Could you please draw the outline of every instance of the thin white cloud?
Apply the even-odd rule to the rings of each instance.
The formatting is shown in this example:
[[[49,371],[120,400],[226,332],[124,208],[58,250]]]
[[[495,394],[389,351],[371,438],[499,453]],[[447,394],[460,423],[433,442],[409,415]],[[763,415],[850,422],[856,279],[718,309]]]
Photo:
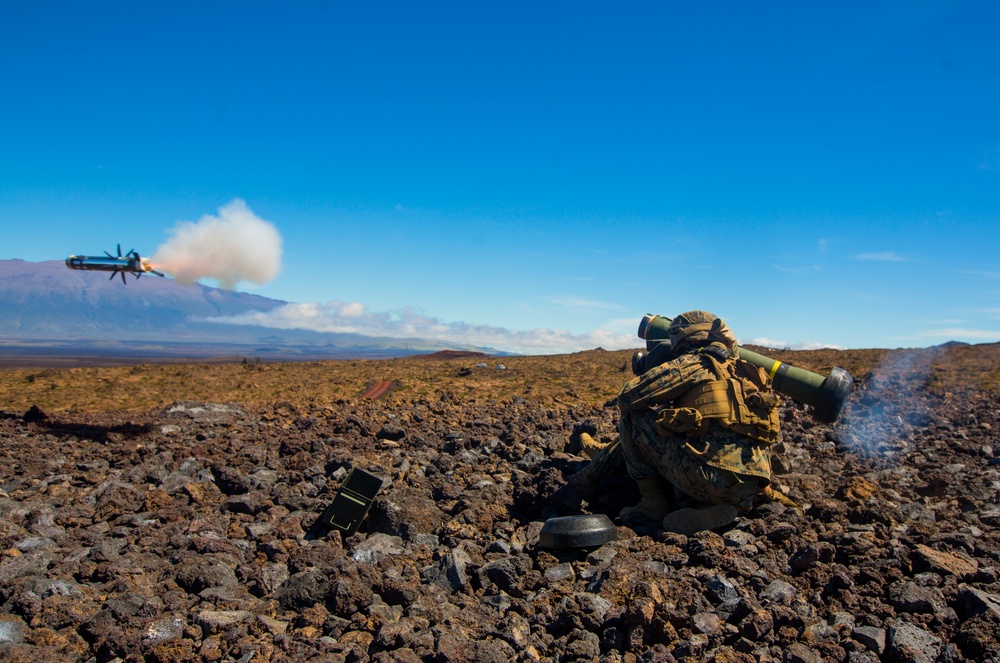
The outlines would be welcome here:
[[[771,264],[770,267],[779,271],[790,273],[800,273],[804,271],[804,268],[800,267],[787,267],[775,264]]]
[[[844,347],[833,344],[812,341],[793,343],[771,339],[764,337],[760,337],[747,340],[740,340],[740,345],[754,345],[777,349],[807,350],[830,349],[844,349]]]
[[[841,350],[846,349],[845,346],[821,342],[808,341],[799,343],[792,344],[791,349],[800,350],[815,350],[826,349]]]
[[[970,274],[968,275],[978,276],[990,279],[1000,279],[1000,272],[995,271],[975,270],[961,270],[960,274],[961,273]]]
[[[792,267],[780,265],[772,263],[769,266],[773,269],[787,273],[796,274],[804,273],[808,271],[821,271],[822,269],[821,265],[815,264],[808,266],[802,266]]]
[[[954,340],[965,339],[982,341],[987,342],[996,342],[1000,341],[1000,331],[964,328],[959,328],[946,328],[925,330],[917,334],[921,337],[928,338]]]
[[[624,309],[622,305],[615,303],[576,297],[564,297],[552,296],[550,297],[543,297],[542,300],[552,305],[581,310],[619,310]]]
[[[371,312],[358,302],[333,301],[325,304],[309,303],[291,303],[266,312],[255,311],[233,316],[206,318],[201,320],[226,324],[253,325],[271,328],[308,330],[329,333],[354,334],[380,338],[432,340],[458,347],[487,348],[524,354],[549,354],[575,352],[599,347],[610,350],[638,347],[642,343],[634,337],[602,329],[583,334],[574,334],[567,331],[541,328],[527,331],[521,331],[486,325],[461,322],[446,322],[426,315],[418,309],[407,309],[397,312]]]
[[[862,253],[854,256],[854,260],[870,261],[893,262],[906,262],[906,259],[893,251],[885,251],[883,252]]]
[[[642,317],[641,315],[633,315],[631,316],[617,318],[606,321],[606,326],[613,329],[628,329],[637,330]]]

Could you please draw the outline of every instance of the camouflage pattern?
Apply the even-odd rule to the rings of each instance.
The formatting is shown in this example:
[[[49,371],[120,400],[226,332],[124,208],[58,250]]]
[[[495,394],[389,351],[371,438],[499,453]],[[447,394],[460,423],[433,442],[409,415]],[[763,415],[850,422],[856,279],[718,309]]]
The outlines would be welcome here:
[[[710,360],[698,354],[685,354],[650,370],[625,384],[617,400],[622,411],[620,427],[620,441],[629,475],[636,480],[661,477],[689,496],[702,501],[747,506],[757,491],[770,483],[771,465],[767,447],[743,435],[723,427],[717,420],[710,421],[704,433],[695,437],[669,432],[657,424],[661,408],[674,402],[697,384],[718,380]]]
[[[667,331],[672,346],[679,354],[687,349],[714,342],[724,345],[729,352],[735,355],[738,351],[735,336],[722,319],[709,312],[698,310],[694,310],[679,315],[671,321]]]
[[[716,380],[716,374],[704,366],[701,357],[695,354],[686,354],[655,367],[625,384],[618,397],[618,405],[623,412],[642,411],[654,406],[668,403],[688,390],[696,383]]]
[[[590,463],[582,470],[574,475],[574,483],[584,482],[595,487],[601,482],[626,471],[625,460],[621,450],[620,438],[615,440],[603,448],[592,458]]]
[[[700,501],[711,503],[727,503],[747,507],[757,491],[758,486],[766,483],[768,478],[739,473],[711,465],[697,458],[685,449],[686,437],[680,436],[662,437],[655,429],[656,412],[643,413],[623,412],[620,424],[620,435],[621,447],[629,475],[635,480],[661,477],[687,495]],[[741,436],[726,430],[717,430],[719,447],[737,449],[743,446]]]

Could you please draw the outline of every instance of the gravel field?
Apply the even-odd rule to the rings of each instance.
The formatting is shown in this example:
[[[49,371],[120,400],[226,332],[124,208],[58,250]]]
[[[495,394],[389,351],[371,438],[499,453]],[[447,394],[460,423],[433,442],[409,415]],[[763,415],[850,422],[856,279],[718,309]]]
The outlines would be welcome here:
[[[432,397],[353,398],[246,405],[185,400],[144,411],[0,411],[0,659],[13,662],[102,661],[789,661],[1000,661],[1000,403],[995,392],[976,388],[931,389],[904,369],[859,377],[846,411],[835,426],[816,424],[804,407],[789,400],[782,405],[783,440],[776,447],[775,469],[780,486],[802,509],[765,504],[723,533],[665,534],[652,523],[618,524],[618,540],[596,549],[556,551],[537,546],[539,529],[549,517],[581,513],[615,513],[638,496],[628,479],[609,480],[593,503],[579,500],[565,483],[586,461],[575,453],[580,431],[608,441],[616,434],[615,409],[517,396],[470,401],[445,391]],[[377,474],[385,483],[359,533],[308,538],[306,532],[353,467]]]

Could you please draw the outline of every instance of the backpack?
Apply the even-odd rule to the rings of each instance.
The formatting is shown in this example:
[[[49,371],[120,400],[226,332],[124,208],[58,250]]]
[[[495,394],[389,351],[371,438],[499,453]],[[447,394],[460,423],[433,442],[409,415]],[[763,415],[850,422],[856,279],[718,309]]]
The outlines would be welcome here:
[[[660,410],[656,422],[657,431],[664,436],[684,435],[692,440],[708,434],[712,422],[765,446],[771,446],[779,437],[778,396],[772,392],[765,371],[747,362],[719,353],[701,351],[700,356],[703,366],[714,374],[715,379],[697,383],[677,398],[672,406]]]

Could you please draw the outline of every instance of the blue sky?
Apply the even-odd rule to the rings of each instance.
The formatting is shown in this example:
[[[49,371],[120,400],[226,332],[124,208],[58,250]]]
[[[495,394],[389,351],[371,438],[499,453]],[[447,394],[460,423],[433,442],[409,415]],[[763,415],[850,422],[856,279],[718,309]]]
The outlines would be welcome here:
[[[947,341],[1000,342],[1000,68],[1000,5],[994,2],[428,3],[117,2],[5,3],[0,13],[0,258],[40,261],[101,252],[118,242],[150,255],[171,236],[178,221],[197,221],[239,200],[281,234],[281,267],[276,277],[261,285],[243,281],[236,288],[296,303],[259,323],[388,334],[424,333],[524,352],[561,352],[593,347],[636,347],[635,328],[641,315],[704,308],[724,317],[741,340],[781,347],[924,347]]]

